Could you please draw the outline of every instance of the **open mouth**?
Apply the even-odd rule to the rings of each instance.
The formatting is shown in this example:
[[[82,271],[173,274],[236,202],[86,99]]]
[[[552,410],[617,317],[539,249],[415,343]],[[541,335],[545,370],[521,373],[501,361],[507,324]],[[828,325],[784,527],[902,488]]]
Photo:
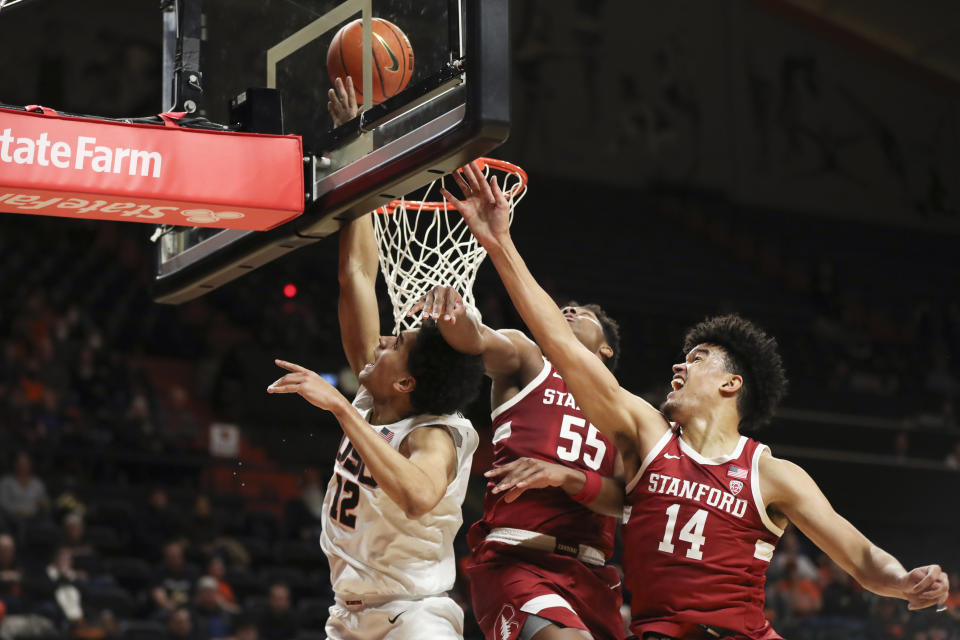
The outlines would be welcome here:
[[[677,391],[682,388],[685,384],[684,379],[678,376],[671,379],[671,386],[674,391]]]

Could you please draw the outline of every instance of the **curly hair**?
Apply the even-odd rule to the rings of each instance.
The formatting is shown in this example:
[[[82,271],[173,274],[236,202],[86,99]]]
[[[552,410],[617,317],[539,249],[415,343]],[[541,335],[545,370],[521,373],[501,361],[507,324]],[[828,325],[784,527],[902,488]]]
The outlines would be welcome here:
[[[410,395],[411,406],[419,413],[446,414],[463,409],[478,396],[484,371],[481,356],[464,354],[455,350],[445,340],[435,322],[429,319],[424,321],[418,332],[415,344],[410,349],[407,368],[417,383]]]
[[[571,300],[563,307],[579,307],[591,311],[597,318],[600,323],[604,336],[606,342],[613,352],[613,355],[605,360],[604,362],[610,371],[615,371],[619,363],[620,351],[620,330],[618,322],[612,318],[597,304],[592,303],[588,304],[581,304],[575,301]]]
[[[726,368],[729,372],[742,376],[743,382],[737,401],[741,429],[750,430],[758,428],[770,421],[780,401],[786,393],[788,383],[776,340],[750,321],[736,314],[711,317],[689,329],[685,337],[683,349],[686,354],[698,344],[709,344],[721,347],[725,353]]]

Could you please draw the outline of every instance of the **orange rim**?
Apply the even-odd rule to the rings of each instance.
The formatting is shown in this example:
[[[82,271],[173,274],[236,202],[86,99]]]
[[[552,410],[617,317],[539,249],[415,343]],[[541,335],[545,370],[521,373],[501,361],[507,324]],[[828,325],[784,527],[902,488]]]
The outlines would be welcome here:
[[[512,187],[504,194],[508,200],[512,199],[527,186],[528,176],[522,168],[512,163],[498,159],[481,157],[477,159],[484,171],[488,168],[496,169],[507,174],[517,175],[521,181]],[[394,200],[389,203],[378,208],[377,212],[388,214],[394,213],[397,208],[402,206],[407,209],[432,210],[453,209],[457,208],[444,200],[440,201]]]

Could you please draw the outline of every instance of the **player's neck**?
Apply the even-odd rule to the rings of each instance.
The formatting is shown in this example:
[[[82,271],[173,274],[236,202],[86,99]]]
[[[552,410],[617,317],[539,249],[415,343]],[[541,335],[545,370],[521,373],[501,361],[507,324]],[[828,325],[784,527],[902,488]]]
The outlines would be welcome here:
[[[740,438],[738,427],[739,421],[736,415],[728,415],[721,410],[716,413],[695,417],[682,424],[682,438],[684,442],[703,456],[707,458],[715,458],[730,454],[736,447]]]
[[[380,400],[374,399],[373,407],[368,420],[371,425],[382,425],[395,423],[408,417],[413,414],[413,410],[409,400],[408,394],[403,397],[394,397],[384,400]]]

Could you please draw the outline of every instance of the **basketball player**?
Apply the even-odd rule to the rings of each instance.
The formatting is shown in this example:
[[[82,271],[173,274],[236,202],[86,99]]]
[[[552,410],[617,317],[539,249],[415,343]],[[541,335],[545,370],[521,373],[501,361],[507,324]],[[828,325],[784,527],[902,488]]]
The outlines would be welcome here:
[[[309,402],[334,414],[344,432],[324,501],[321,545],[328,558],[335,599],[326,626],[327,637],[336,640],[463,638],[463,611],[446,593],[455,583],[454,537],[463,521],[461,511],[478,436],[471,423],[456,412],[477,396],[483,372],[481,358],[456,352],[443,338],[433,320],[393,337],[379,336],[379,314],[375,289],[379,257],[370,216],[364,216],[341,229],[339,270],[340,294],[338,310],[344,351],[362,386],[352,404],[315,372],[279,359],[275,363],[289,372],[267,388],[270,393],[298,393]]]
[[[619,581],[616,569],[603,565],[612,552],[616,520],[623,508],[622,470],[614,447],[586,421],[558,373],[544,358],[538,346],[518,331],[493,331],[468,315],[460,297],[451,287],[436,287],[411,314],[422,309],[424,319],[436,321],[447,342],[463,352],[481,355],[492,385],[495,469],[485,497],[485,516],[467,535],[472,551],[468,566],[475,615],[488,639],[558,640],[584,638],[623,638]],[[616,323],[595,305],[566,307],[565,313],[574,331],[597,358],[613,368],[618,358],[619,337]],[[357,103],[351,77],[344,83],[337,77],[329,94],[328,107],[336,127],[356,116]],[[540,495],[518,496],[531,487],[546,487]]]
[[[483,519],[472,527],[467,538],[472,550],[467,565],[475,616],[488,640],[623,639],[622,600],[617,569],[604,566],[613,550],[616,521],[622,513],[623,497],[622,464],[614,446],[586,420],[562,378],[535,343],[518,330],[492,330],[467,311],[458,293],[453,288],[437,286],[410,311],[438,321],[442,334],[456,350],[482,355],[487,375],[492,379],[491,400],[495,468],[489,472]],[[613,370],[618,359],[619,335],[617,324],[598,306],[572,304],[563,308],[563,317],[582,344],[601,363]],[[534,487],[542,491],[524,493]]]
[[[575,336],[551,299],[533,278],[513,244],[509,233],[507,204],[495,180],[486,184],[477,166],[471,165],[455,176],[466,200],[459,201],[446,191],[444,196],[458,207],[481,245],[488,251],[514,303],[548,357],[561,372],[589,420],[617,446],[623,458],[627,479],[624,519],[625,582],[633,597],[631,631],[641,639],[780,639],[763,616],[765,570],[781,533],[790,521],[866,588],[877,594],[905,599],[913,610],[944,603],[948,595],[947,579],[937,564],[906,571],[896,559],[873,544],[849,522],[836,513],[813,479],[795,464],[773,457],[765,446],[739,433],[768,422],[785,390],[786,380],[776,342],[747,320],[731,315],[709,319],[688,330],[684,346],[684,361],[673,366],[672,388],[660,411],[620,387],[615,377]]]

